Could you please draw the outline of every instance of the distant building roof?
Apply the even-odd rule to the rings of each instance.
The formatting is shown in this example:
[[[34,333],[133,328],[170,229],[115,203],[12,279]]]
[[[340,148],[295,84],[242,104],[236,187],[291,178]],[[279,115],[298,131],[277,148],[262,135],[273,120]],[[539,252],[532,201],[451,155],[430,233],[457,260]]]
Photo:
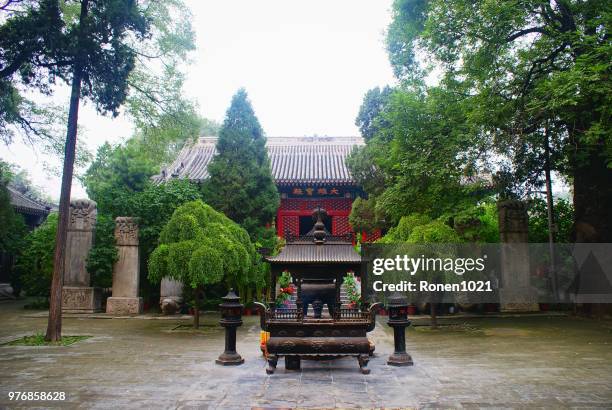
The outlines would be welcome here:
[[[361,137],[326,137],[267,137],[267,147],[271,163],[272,173],[276,183],[280,185],[288,185],[298,183],[327,183],[351,185],[355,183],[346,164],[346,159],[354,146],[364,145]],[[173,163],[162,171],[160,175],[154,177],[155,182],[163,182],[176,178],[184,178],[194,181],[204,181],[208,176],[207,166],[215,155],[216,137],[201,137],[196,144],[184,148]]]
[[[25,195],[9,185],[7,186],[10,196],[10,200],[11,204],[16,211],[20,213],[28,214],[33,215],[48,215],[51,210],[51,205],[45,203],[29,197]]]

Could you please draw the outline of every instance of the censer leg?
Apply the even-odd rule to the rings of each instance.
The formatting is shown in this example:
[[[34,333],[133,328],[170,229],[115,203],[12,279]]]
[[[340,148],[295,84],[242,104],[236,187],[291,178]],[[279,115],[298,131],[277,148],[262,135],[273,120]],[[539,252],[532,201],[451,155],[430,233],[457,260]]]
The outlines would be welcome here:
[[[366,354],[362,354],[358,356],[358,360],[360,368],[361,373],[364,374],[369,374],[371,370],[367,368],[367,367],[369,360],[369,356]]]
[[[266,369],[266,373],[268,374],[272,374],[275,372],[277,365],[278,360],[278,356],[275,354],[269,354],[268,357],[268,366]]]
[[[289,356],[285,356],[285,366],[286,370],[300,370],[301,366],[301,360],[299,356],[291,356],[287,355]]]

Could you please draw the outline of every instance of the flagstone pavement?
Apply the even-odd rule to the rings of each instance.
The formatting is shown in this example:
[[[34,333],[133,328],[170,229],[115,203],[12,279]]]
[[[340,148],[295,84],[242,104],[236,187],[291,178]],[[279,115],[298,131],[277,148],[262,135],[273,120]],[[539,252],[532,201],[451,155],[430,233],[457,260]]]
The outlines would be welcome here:
[[[612,408],[612,322],[569,317],[482,318],[459,320],[456,326],[444,326],[437,332],[421,326],[407,331],[408,349],[416,363],[413,367],[398,368],[387,366],[385,361],[392,350],[392,332],[385,324],[386,318],[379,317],[377,329],[369,335],[376,344],[376,353],[370,362],[371,374],[361,375],[355,359],[315,362],[302,361],[302,371],[286,371],[282,359],[275,374],[267,375],[259,347],[259,327],[257,317],[247,317],[238,334],[238,350],[247,362],[239,367],[219,367],[213,360],[223,351],[223,331],[216,323],[218,315],[205,315],[203,329],[197,333],[188,327],[190,321],[177,318],[161,320],[81,318],[65,318],[64,335],[91,335],[87,340],[65,347],[0,346],[0,408],[161,408],[178,409],[316,408]],[[46,319],[22,308],[23,302],[0,303],[0,344],[24,335],[45,331]],[[9,392],[66,392],[66,402],[9,401]]]

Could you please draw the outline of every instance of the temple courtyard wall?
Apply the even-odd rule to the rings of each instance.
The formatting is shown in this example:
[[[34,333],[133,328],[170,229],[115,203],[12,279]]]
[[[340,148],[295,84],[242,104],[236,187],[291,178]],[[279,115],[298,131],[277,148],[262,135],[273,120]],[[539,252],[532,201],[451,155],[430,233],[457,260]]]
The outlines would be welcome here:
[[[242,409],[254,407],[276,408],[335,407],[440,408],[522,407],[569,408],[573,407],[610,408],[612,400],[612,322],[568,317],[525,316],[456,320],[457,326],[443,326],[438,332],[426,327],[411,328],[407,333],[407,348],[415,362],[415,366],[399,368],[387,366],[385,361],[392,350],[392,334],[383,316],[370,336],[376,343],[376,354],[370,362],[371,375],[361,375],[352,359],[303,363],[302,371],[286,371],[280,362],[276,374],[265,375],[266,364],[259,349],[259,324],[257,316],[244,317],[244,326],[239,328],[237,350],[247,362],[239,367],[221,367],[214,362],[223,349],[224,335],[216,314],[205,314],[202,329],[196,332],[190,328],[191,321],[173,317],[140,316],[148,318],[98,319],[85,316],[64,318],[64,335],[91,335],[89,339],[64,347],[0,346],[0,408],[36,406],[43,408],[203,408]],[[46,317],[43,313],[23,310],[23,301],[0,303],[0,343],[45,330]],[[67,398],[66,402],[18,403],[8,401],[9,391],[64,391]]]

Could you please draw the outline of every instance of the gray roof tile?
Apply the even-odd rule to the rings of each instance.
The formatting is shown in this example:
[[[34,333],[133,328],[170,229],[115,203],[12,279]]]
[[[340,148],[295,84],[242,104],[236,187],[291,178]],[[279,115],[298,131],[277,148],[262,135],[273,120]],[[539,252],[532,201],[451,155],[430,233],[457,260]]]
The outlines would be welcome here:
[[[306,183],[320,183],[353,184],[354,182],[345,161],[354,146],[363,145],[363,140],[358,137],[271,137],[266,140],[273,176],[277,184]],[[163,182],[175,178],[185,178],[196,181],[202,181],[208,177],[207,167],[215,154],[216,137],[201,137],[196,144],[184,148],[173,163],[163,170],[161,174],[154,177],[155,182]]]
[[[354,250],[352,244],[344,242],[337,243],[333,242],[329,242],[321,245],[314,244],[313,242],[307,243],[287,243],[277,256],[268,257],[267,260],[273,263],[361,263],[361,256]]]
[[[10,196],[10,202],[14,209],[19,212],[24,213],[36,215],[48,215],[51,209],[51,206],[40,202],[25,195],[9,185],[7,186]]]

